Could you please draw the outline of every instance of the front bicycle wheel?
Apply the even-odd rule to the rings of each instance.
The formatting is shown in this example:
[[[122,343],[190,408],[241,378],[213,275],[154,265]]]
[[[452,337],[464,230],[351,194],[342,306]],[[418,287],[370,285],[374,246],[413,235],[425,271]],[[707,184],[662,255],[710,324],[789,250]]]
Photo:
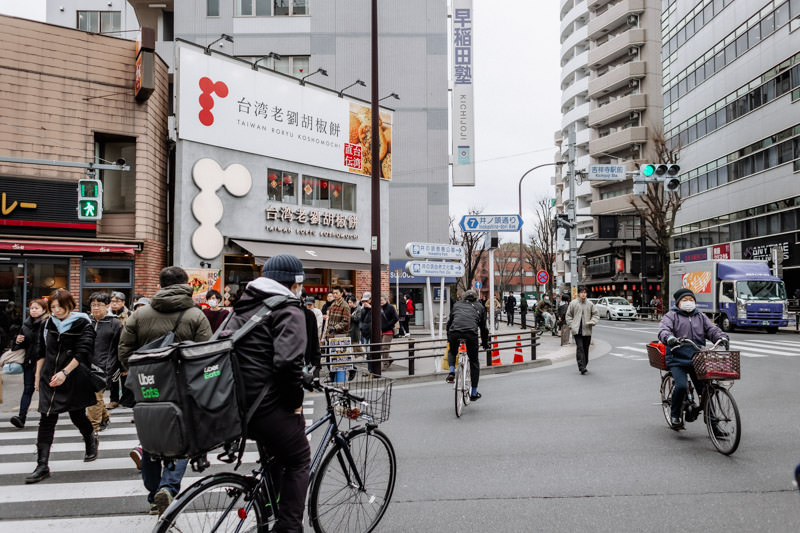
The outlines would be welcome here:
[[[674,387],[674,380],[671,373],[669,371],[662,377],[660,390],[661,394],[661,403],[663,414],[668,426],[672,428],[671,419],[671,399]]]
[[[459,360],[459,364],[456,368],[456,372],[454,389],[455,397],[455,412],[457,417],[461,416],[465,402],[465,398],[463,393],[465,384],[465,379],[464,364],[463,360]]]
[[[328,451],[311,483],[308,508],[309,520],[316,533],[367,533],[373,531],[386,511],[392,496],[396,475],[396,457],[391,442],[385,434],[378,430],[361,429],[347,436],[347,443],[354,462],[350,463],[342,447],[336,446]],[[361,480],[363,488],[359,487],[355,473]]]
[[[712,442],[718,451],[725,455],[730,455],[735,452],[738,447],[741,436],[741,423],[737,405],[733,397],[727,389],[715,385],[710,387],[710,391],[705,402],[705,416],[708,432]]]
[[[153,531],[157,533],[176,532],[184,533],[215,532],[248,532],[267,533],[271,528],[269,521],[272,515],[268,511],[261,495],[256,489],[256,481],[252,478],[230,473],[221,473],[201,479],[178,495],[156,524]],[[255,496],[256,501],[245,515],[245,509]]]

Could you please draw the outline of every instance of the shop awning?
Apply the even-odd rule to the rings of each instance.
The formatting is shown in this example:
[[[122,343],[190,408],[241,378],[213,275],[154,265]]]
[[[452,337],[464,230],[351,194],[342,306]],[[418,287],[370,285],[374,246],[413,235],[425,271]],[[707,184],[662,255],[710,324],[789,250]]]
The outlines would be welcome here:
[[[132,255],[141,248],[137,243],[114,243],[94,241],[66,241],[48,240],[0,239],[0,250],[7,250],[16,252],[33,251],[72,252],[113,253],[123,253]]]
[[[254,241],[239,239],[230,239],[236,244],[246,250],[254,256],[257,263],[262,264],[270,257],[279,254],[290,254],[299,258],[305,267],[311,268],[353,270],[371,270],[371,256],[369,252],[359,249],[340,248],[311,245],[298,245],[272,242]]]

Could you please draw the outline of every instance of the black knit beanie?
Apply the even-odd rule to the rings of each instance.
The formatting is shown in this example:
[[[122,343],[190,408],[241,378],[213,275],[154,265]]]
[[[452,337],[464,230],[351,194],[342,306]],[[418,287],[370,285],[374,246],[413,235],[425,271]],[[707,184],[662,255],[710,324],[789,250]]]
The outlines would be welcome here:
[[[678,304],[683,297],[687,296],[691,296],[696,302],[696,297],[694,293],[689,289],[685,288],[681,288],[676,291],[673,295],[676,305]]]
[[[268,278],[272,279],[280,283],[287,283],[290,285],[294,283],[303,283],[304,277],[303,266],[299,259],[292,255],[288,254],[278,254],[268,259],[264,264],[262,270],[262,276]]]

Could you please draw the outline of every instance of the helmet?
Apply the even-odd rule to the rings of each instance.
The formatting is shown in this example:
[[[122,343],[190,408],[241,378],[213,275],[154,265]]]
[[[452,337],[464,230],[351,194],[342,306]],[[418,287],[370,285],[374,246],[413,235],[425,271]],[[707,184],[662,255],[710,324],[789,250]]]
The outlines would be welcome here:
[[[477,300],[477,294],[475,290],[471,289],[469,289],[463,294],[463,298],[469,301],[473,301]]]

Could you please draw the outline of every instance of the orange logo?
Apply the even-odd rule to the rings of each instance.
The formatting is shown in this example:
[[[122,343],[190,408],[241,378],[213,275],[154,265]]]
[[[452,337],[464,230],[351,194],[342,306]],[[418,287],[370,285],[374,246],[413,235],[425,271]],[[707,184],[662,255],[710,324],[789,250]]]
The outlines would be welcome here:
[[[701,271],[703,272],[691,272],[687,273],[682,276],[682,287],[690,290],[695,293],[711,293],[711,272]]]

